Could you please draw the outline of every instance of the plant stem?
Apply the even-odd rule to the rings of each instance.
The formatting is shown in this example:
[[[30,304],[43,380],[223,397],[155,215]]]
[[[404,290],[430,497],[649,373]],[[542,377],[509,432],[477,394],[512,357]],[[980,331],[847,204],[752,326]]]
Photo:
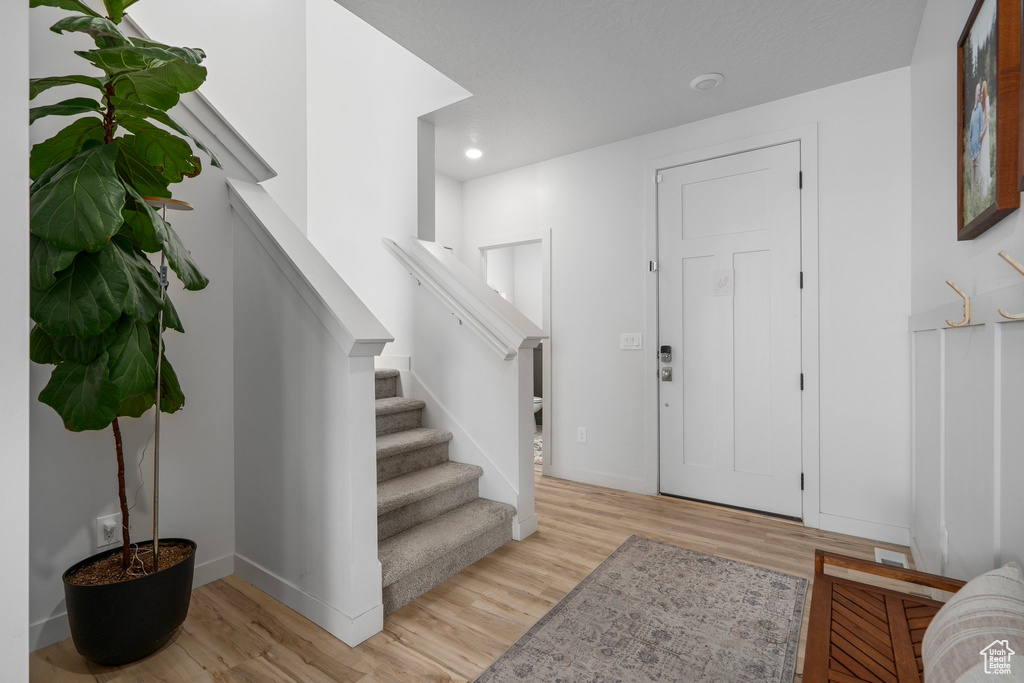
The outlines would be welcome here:
[[[127,502],[125,480],[125,470],[122,441],[118,420],[116,416],[112,423],[115,441],[118,469],[118,489],[122,520],[122,564],[124,571],[128,570],[131,562],[130,555],[129,512]]]
[[[115,115],[115,108],[112,102],[115,93],[112,81],[107,81],[104,85],[106,108],[103,118],[103,126],[105,134],[104,139],[104,144],[108,144],[114,141]]]

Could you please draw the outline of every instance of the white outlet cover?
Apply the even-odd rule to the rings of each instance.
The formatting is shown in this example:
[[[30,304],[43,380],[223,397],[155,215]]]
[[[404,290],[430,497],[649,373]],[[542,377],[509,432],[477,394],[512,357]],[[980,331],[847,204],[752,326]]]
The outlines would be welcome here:
[[[96,530],[97,548],[102,548],[115,545],[120,542],[121,538],[120,530],[121,524],[121,513],[117,513],[95,518]],[[115,526],[114,540],[109,542],[104,540],[104,527],[108,522],[112,522]]]

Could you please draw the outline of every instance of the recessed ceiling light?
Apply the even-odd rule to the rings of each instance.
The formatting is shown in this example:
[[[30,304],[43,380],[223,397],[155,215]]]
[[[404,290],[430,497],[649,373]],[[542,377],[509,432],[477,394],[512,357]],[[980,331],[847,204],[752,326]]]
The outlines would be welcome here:
[[[475,160],[480,158],[484,155],[481,149],[475,148],[470,148],[464,151],[467,158]]]
[[[690,83],[690,88],[697,91],[705,91],[713,89],[719,85],[724,81],[724,76],[719,73],[708,73],[695,77]]]

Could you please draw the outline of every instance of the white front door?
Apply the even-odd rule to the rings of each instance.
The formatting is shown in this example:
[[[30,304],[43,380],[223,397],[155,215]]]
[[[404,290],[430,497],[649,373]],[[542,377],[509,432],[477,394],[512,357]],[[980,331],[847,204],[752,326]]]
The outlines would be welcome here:
[[[658,181],[659,344],[671,347],[672,361],[660,364],[660,489],[663,493],[802,518],[801,457],[800,180],[800,142],[789,143],[662,170]],[[666,368],[671,370],[671,381],[664,377]]]

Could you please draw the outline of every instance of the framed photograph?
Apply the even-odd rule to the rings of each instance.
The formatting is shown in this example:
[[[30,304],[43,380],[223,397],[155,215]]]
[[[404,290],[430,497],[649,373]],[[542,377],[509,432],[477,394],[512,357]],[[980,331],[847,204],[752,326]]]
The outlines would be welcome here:
[[[1020,205],[1020,121],[1021,99],[1020,69],[1021,65],[1021,0],[976,0],[958,44],[958,240],[969,240],[982,233]]]

